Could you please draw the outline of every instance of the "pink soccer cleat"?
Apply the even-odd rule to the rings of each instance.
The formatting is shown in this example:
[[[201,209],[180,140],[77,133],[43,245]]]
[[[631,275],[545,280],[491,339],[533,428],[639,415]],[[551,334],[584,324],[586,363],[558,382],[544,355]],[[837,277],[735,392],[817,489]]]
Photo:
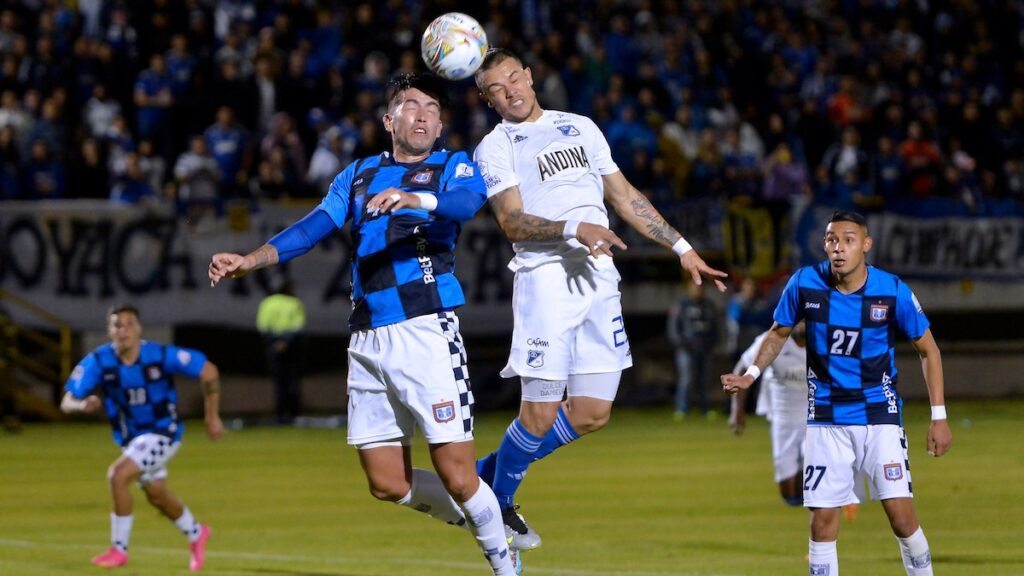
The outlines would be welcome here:
[[[206,543],[210,536],[211,530],[207,525],[201,525],[200,534],[198,540],[189,544],[191,555],[189,569],[194,572],[202,570],[205,560],[205,551]]]
[[[106,552],[94,557],[91,561],[94,565],[107,568],[114,568],[124,566],[128,561],[128,557],[127,553],[122,551],[112,545]]]

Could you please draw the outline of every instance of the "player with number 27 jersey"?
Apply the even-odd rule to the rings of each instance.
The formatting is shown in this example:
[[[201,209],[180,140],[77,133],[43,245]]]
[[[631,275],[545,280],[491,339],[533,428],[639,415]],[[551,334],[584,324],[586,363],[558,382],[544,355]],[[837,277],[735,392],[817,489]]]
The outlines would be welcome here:
[[[830,262],[824,261],[815,266],[800,269],[790,279],[774,314],[775,321],[784,326],[792,326],[804,318],[807,324],[808,425],[834,425],[902,424],[902,400],[898,392],[894,346],[897,329],[912,341],[920,338],[930,325],[911,289],[896,276],[871,266],[867,266],[867,280],[863,288],[852,294],[843,294],[830,285]]]

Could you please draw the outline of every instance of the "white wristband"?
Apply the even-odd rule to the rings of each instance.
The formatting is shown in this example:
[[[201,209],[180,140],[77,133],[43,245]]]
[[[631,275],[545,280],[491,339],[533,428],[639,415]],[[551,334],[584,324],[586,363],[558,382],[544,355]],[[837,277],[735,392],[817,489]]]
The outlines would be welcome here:
[[[437,207],[438,203],[437,197],[432,194],[426,193],[414,193],[420,200],[420,208],[430,212],[434,211]]]
[[[933,421],[938,420],[946,420],[947,416],[946,409],[944,405],[939,405],[937,406],[931,406],[931,418]]]
[[[679,256],[681,256],[692,249],[692,247],[684,238],[680,238],[672,247],[672,251]]]
[[[571,240],[576,239],[577,230],[582,221],[574,220],[566,221],[563,231],[563,238],[566,240]]]
[[[752,364],[747,369],[744,374],[744,376],[752,376],[754,380],[757,380],[761,374],[761,370],[757,366]]]

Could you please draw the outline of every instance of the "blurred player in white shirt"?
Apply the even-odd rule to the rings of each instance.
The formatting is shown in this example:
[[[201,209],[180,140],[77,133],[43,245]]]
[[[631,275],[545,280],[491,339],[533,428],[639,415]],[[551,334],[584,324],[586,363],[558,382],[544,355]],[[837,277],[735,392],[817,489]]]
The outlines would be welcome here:
[[[477,463],[480,476],[491,483],[502,507],[503,516],[514,546],[524,549],[539,547],[540,539],[515,512],[513,498],[529,464],[585,434],[601,429],[608,421],[622,371],[633,364],[623,322],[618,284],[621,279],[612,261],[612,247],[627,248],[609,226],[606,200],[622,219],[644,236],[676,252],[682,269],[699,285],[705,275],[723,292],[726,273],[710,268],[673,227],[668,224],[642,193],[630,185],[614,162],[607,141],[593,121],[580,115],[541,109],[536,100],[531,72],[514,53],[498,48],[488,53],[475,78],[481,93],[503,120],[478,146],[475,155],[495,217],[514,248],[515,256],[508,267],[515,272],[513,304],[514,330],[509,360],[501,375],[522,378],[522,402],[519,416],[510,426],[497,451]]]
[[[779,486],[781,497],[788,505],[796,507],[803,505],[802,469],[803,447],[807,427],[806,328],[803,321],[794,326],[790,339],[786,341],[777,358],[762,374],[755,414],[766,417],[770,421],[774,480]],[[732,396],[729,423],[736,434],[742,434],[746,425],[746,415],[744,411],[746,389]],[[733,370],[733,374],[743,374],[754,361],[766,334],[761,333],[742,355]],[[845,517],[849,520],[855,520],[857,512],[857,504],[850,504],[843,507]],[[855,488],[861,500],[865,499],[863,482],[858,482]]]

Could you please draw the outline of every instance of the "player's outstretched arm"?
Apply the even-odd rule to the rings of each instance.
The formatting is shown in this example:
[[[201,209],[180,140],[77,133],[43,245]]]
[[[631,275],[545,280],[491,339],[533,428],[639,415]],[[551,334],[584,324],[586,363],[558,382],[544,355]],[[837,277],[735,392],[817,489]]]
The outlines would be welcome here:
[[[761,373],[774,362],[792,331],[792,326],[782,326],[776,321],[771,328],[765,335],[754,362],[743,375],[731,374],[725,374],[720,377],[724,392],[734,394],[740,390],[749,388]]]
[[[628,182],[622,172],[618,171],[602,177],[604,184],[606,198],[611,206],[628,224],[647,238],[669,248],[676,249],[676,244],[682,239],[682,235],[670,225],[646,197]],[[721,279],[728,277],[727,273],[709,267],[693,248],[687,242],[679,255],[681,267],[691,274],[694,283],[700,285],[703,277],[713,280],[719,291],[723,292],[727,289]]]
[[[213,255],[208,270],[211,288],[216,286],[221,280],[239,278],[255,270],[277,264],[279,260],[277,249],[269,243],[244,256],[233,253],[218,253]]]
[[[940,351],[929,329],[920,337],[912,342],[921,360],[922,369],[928,390],[930,403],[933,408],[939,408],[940,414],[933,410],[933,415],[927,438],[927,453],[935,457],[942,456],[951,448],[952,436],[945,413],[944,390],[944,379]]]
[[[224,427],[219,414],[220,376],[217,366],[213,363],[207,360],[200,373],[199,378],[204,397],[205,423],[208,437],[213,440],[219,439],[224,433]]]
[[[575,238],[590,249],[592,255],[596,256],[601,254],[612,256],[611,246],[615,246],[621,249],[626,249],[626,245],[614,232],[603,226],[584,222],[562,221],[552,221],[545,218],[525,213],[523,207],[522,198],[518,186],[513,186],[491,197],[489,201],[498,223],[508,239],[512,242],[553,242]]]
[[[102,401],[97,395],[90,395],[83,399],[78,399],[70,392],[66,392],[61,402],[60,407],[63,412],[68,413],[78,413],[76,412],[92,413],[98,411],[102,406]]]

